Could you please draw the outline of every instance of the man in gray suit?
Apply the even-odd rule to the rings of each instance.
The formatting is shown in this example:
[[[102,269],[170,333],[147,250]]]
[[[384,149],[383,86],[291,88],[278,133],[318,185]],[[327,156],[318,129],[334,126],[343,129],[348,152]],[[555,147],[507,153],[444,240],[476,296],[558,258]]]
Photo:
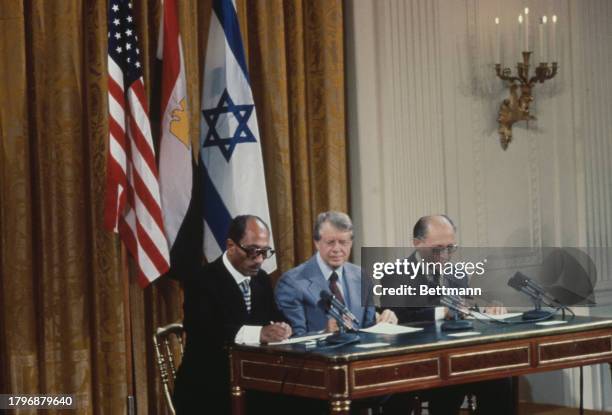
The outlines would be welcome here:
[[[275,295],[278,306],[289,321],[296,336],[311,332],[323,330],[333,331],[337,329],[336,322],[328,316],[327,305],[321,299],[321,292],[325,291],[333,294],[350,309],[359,321],[359,328],[368,327],[378,322],[398,323],[395,314],[389,310],[385,310],[381,315],[377,315],[374,306],[362,306],[361,268],[348,262],[352,246],[353,234],[353,226],[349,216],[341,212],[329,211],[318,215],[314,228],[314,243],[318,252],[304,263],[286,272],[276,285]]]

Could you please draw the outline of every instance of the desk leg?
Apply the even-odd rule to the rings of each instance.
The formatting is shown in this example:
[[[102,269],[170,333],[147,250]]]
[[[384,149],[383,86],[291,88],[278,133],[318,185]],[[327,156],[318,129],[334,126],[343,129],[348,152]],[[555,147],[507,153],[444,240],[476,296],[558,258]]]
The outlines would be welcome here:
[[[351,402],[350,400],[332,400],[334,401],[330,401],[330,415],[349,415]]]
[[[231,405],[232,415],[245,415],[245,391],[241,387],[237,386],[232,386],[231,391]]]

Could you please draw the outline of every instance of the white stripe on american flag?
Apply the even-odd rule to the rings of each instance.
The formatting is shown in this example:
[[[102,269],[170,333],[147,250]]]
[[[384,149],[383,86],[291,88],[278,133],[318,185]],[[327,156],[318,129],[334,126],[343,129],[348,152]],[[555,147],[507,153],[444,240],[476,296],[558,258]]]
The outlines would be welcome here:
[[[142,156],[134,161],[134,165],[139,175],[151,193],[155,200],[159,201],[160,197],[157,175],[151,171],[149,164],[145,161]],[[146,139],[151,136],[150,126],[144,109],[141,105],[133,90],[131,88],[128,92],[129,102],[132,110],[131,113],[140,131],[145,138]],[[137,147],[132,141],[132,151],[138,151]],[[149,162],[155,163],[155,160],[149,160]]]
[[[126,166],[127,162],[126,155],[122,147],[118,143],[115,137],[111,133],[110,147],[109,149],[110,153],[120,166]]]
[[[161,211],[159,199],[159,189],[156,174],[150,170],[150,164],[154,165],[155,160],[144,161],[147,155],[141,153],[139,146],[135,142],[135,135],[140,133],[145,141],[147,148],[142,149],[150,152],[149,157],[154,157],[149,121],[146,112],[141,105],[137,95],[132,87],[128,91],[128,101],[133,119],[139,131],[132,131],[128,128],[130,139],[130,148],[132,156],[132,163],[133,169],[130,170],[130,183],[133,190],[133,206],[136,216],[136,233],[138,242],[139,258],[141,257],[140,252],[143,248],[141,244],[142,240],[138,231],[138,223],[139,223],[156,248],[154,252],[148,251],[146,256],[151,257],[153,262],[159,262],[163,259],[168,258],[168,251],[167,242],[161,228]],[[140,268],[148,279],[152,279],[151,269]],[[137,187],[138,179],[143,182],[144,188]],[[149,199],[153,203],[143,203],[143,198]],[[133,84],[142,82],[141,78]],[[156,278],[159,274],[152,277]]]
[[[139,271],[139,284],[146,285],[167,271],[169,267],[169,255],[167,241],[163,232],[163,222],[161,213],[159,185],[155,155],[147,107],[135,23],[131,13],[131,3],[121,0],[109,0],[108,18],[109,130],[109,149],[107,201],[105,207],[105,222],[108,228],[113,222],[137,264]]]
[[[109,113],[112,118],[116,120],[120,120],[124,119],[125,115],[123,107],[120,103],[116,101],[114,97],[110,94],[109,95]],[[119,123],[119,125],[124,132],[125,132],[123,123]]]
[[[144,250],[140,244],[137,244],[137,255],[140,269],[150,282],[156,277],[156,273],[159,274],[159,271],[151,260],[149,254]],[[137,236],[136,223],[137,219],[134,210],[130,209],[128,213],[124,216],[125,221],[129,228],[134,238],[134,239],[138,240]]]

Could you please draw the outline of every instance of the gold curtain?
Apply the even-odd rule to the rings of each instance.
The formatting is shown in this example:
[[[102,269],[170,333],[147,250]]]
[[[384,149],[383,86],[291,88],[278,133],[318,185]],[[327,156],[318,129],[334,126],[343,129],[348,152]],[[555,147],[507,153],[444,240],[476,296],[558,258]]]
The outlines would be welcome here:
[[[182,299],[179,284],[162,278],[142,291],[126,266],[118,238],[102,227],[107,152],[106,1],[50,0],[2,0],[0,4],[0,184],[0,393],[74,393],[80,413],[126,413],[126,397],[133,387],[139,414],[165,413],[150,339],[155,327],[180,319]],[[312,255],[312,221],[318,212],[329,209],[347,210],[347,197],[342,2],[325,0],[239,0],[237,4],[258,114],[271,213],[280,270],[286,270]],[[192,139],[197,148],[202,74],[212,1],[179,0],[179,11],[188,82],[191,122],[195,127]],[[157,103],[159,66],[154,60],[159,22],[159,0],[133,0],[145,62],[145,82],[151,103]]]

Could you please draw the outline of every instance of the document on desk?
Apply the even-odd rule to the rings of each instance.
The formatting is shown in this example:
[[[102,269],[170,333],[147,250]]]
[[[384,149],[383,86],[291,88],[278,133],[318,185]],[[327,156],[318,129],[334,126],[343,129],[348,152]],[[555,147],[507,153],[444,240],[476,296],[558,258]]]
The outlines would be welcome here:
[[[268,345],[277,345],[294,344],[299,343],[316,340],[330,336],[330,335],[334,333],[318,333],[316,334],[303,336],[290,338],[282,341],[268,343]]]
[[[452,337],[464,337],[471,336],[480,335],[481,333],[477,331],[469,331],[467,332],[463,332],[451,333],[447,334],[447,336]]]
[[[496,314],[478,313],[478,318],[484,320],[503,320],[513,318],[522,315],[522,313],[518,312],[520,313],[510,313]],[[470,316],[469,318],[474,318]]]
[[[563,324],[567,323],[567,321],[565,320],[554,320],[550,321],[544,321],[535,323],[536,325],[543,326],[547,326]]]
[[[370,327],[365,329],[360,329],[360,331],[369,333],[378,334],[401,334],[417,332],[423,330],[422,328],[418,328],[406,326],[392,324],[384,322]]]

